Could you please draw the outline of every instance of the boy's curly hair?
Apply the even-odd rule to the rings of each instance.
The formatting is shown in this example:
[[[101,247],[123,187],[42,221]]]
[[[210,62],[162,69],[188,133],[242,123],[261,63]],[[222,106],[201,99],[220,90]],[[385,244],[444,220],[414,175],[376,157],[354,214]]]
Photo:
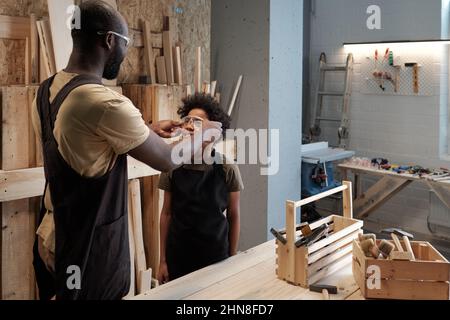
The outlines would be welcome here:
[[[208,94],[197,93],[194,95],[189,96],[182,100],[183,104],[178,110],[178,114],[182,118],[188,116],[190,112],[194,109],[199,109],[203,110],[207,114],[210,121],[214,121],[222,123],[222,127],[225,135],[225,131],[230,128],[231,122],[231,118],[227,114],[220,106],[218,102],[212,96]]]

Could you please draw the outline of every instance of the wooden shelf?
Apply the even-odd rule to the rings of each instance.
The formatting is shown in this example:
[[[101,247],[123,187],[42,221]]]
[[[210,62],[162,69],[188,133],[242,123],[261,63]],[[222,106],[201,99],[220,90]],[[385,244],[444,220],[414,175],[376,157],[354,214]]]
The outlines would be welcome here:
[[[42,196],[44,190],[45,184],[44,169],[42,167],[38,168],[8,171],[0,171],[0,202],[5,202],[25,199]],[[128,176],[129,180],[138,179],[138,178],[156,176],[161,173],[144,164],[130,157],[128,159]]]

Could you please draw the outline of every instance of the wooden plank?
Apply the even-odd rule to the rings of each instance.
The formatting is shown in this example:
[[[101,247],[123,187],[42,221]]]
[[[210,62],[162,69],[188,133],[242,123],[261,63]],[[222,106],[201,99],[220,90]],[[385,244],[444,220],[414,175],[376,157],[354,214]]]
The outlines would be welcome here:
[[[287,250],[287,267],[286,280],[291,282],[295,282],[295,270],[296,272],[295,263],[295,249],[296,235],[295,237],[296,231],[295,229],[296,225],[296,211],[295,204],[290,201],[286,201],[286,236],[287,242],[286,246]]]
[[[144,50],[144,58],[146,66],[146,71],[147,75],[149,75],[151,79],[151,84],[156,84],[155,60],[155,59],[153,55],[153,50],[151,42],[151,36],[150,25],[148,21],[142,20],[141,22],[143,30]]]
[[[448,262],[448,260],[428,242],[419,242],[415,241],[410,244],[414,247],[413,248],[414,252],[418,252],[417,254],[420,258],[421,256],[421,250],[426,249],[427,257],[428,260],[433,261],[437,261]]]
[[[359,243],[356,239],[354,242],[353,240],[353,254],[352,271],[356,281],[360,289],[363,296],[367,295],[366,294],[366,276],[365,278],[366,262],[367,260],[359,245]]]
[[[202,93],[208,95],[210,94],[211,86],[208,82],[204,82],[202,88]]]
[[[161,194],[160,190],[158,188],[159,180],[159,176],[152,177],[143,178],[143,187],[142,191],[144,196],[143,197],[143,230],[144,244],[147,262],[147,267],[152,269],[155,274],[158,274],[160,259],[160,216],[162,207]]]
[[[299,285],[303,287],[307,287],[309,270],[308,269],[308,255],[307,248],[305,247],[301,247],[299,248],[295,248],[295,279],[294,284]]]
[[[47,0],[48,5],[50,29],[51,29],[51,35],[53,46],[53,50],[55,62],[55,73],[64,69],[67,65],[72,51],[73,45],[71,39],[71,30],[67,26],[67,18],[68,20],[67,9],[75,4],[73,0]]]
[[[201,89],[202,81],[202,49],[201,47],[197,47],[196,54],[195,66],[194,75],[194,91],[195,93],[199,93]]]
[[[31,66],[31,82],[32,84],[36,84],[40,82],[39,79],[39,37],[36,24],[37,20],[36,19],[36,15],[31,13],[30,18],[30,34]]]
[[[166,84],[168,83],[167,79],[166,68],[166,64],[165,57],[163,56],[156,58],[156,62],[158,78],[158,83],[161,84]]]
[[[28,135],[29,124],[28,101],[28,88],[23,86],[15,86],[11,87],[3,87],[1,98],[2,136],[1,161],[0,168],[3,170],[9,170],[24,169],[28,168],[29,164]],[[24,127],[26,133],[24,134]]]
[[[25,85],[30,85],[31,81],[31,48],[30,39],[28,36],[25,40],[25,77],[24,75],[25,81]]]
[[[262,262],[253,268],[245,270],[244,271],[222,281],[220,281],[206,288],[205,289],[187,297],[188,300],[252,300],[257,298],[260,287],[272,281],[274,276],[273,274],[274,264],[273,258]]]
[[[10,16],[0,15],[0,38],[3,39],[21,40],[25,39],[30,36],[30,19],[26,17],[16,17]]]
[[[308,272],[309,274],[313,274],[317,272],[321,269],[334,262],[335,261],[351,252],[352,252],[352,243],[349,243],[349,244],[336,250],[334,253],[328,255],[314,263],[310,264],[308,268]]]
[[[47,78],[56,73],[56,68],[53,50],[53,45],[51,37],[50,28],[48,21],[45,20],[37,22],[37,28],[39,36],[41,50],[41,54],[42,62],[45,67],[44,77]]]
[[[166,62],[166,71],[168,84],[173,84],[174,82],[174,76],[173,57],[172,46],[171,35],[171,31],[164,31],[163,34],[163,45],[164,55]]]
[[[31,117],[31,109],[39,87],[37,86],[30,86],[27,91],[28,95],[27,99],[27,110],[29,114],[28,129],[28,143],[29,151],[28,153],[29,157],[28,168],[32,168],[36,167],[40,157],[41,151],[38,147],[37,140],[32,124]],[[39,142],[39,146],[41,145]]]
[[[213,98],[215,96],[216,92],[217,85],[217,81],[212,81],[211,84],[210,94]]]
[[[235,107],[236,102],[241,86],[243,78],[242,74],[238,79],[238,81],[233,94],[230,105],[228,110],[228,114],[231,118],[231,116]]]
[[[438,262],[408,261],[378,260],[369,259],[367,264],[372,265],[379,266],[381,271],[381,278],[384,279],[410,280],[425,281],[441,281],[445,282],[450,280],[450,264],[443,262]]]
[[[418,176],[417,176],[410,174],[405,173],[401,174],[398,174],[392,171],[383,170],[363,167],[345,164],[339,164],[338,167],[341,170],[349,170],[356,173],[365,174],[370,174],[377,175],[382,177],[387,176],[392,176],[397,178],[401,178],[409,180],[421,180],[423,179]]]
[[[130,32],[130,36],[133,40],[133,47],[137,48],[141,48],[144,47],[144,43],[142,31],[138,30],[131,29]],[[156,49],[163,49],[163,40],[162,33],[153,33],[152,31],[151,35],[151,39],[152,47]]]
[[[212,265],[208,267],[190,274],[161,286],[135,298],[135,300],[165,300],[169,299],[174,300],[182,299],[202,290],[218,282],[221,279],[226,279],[234,275],[238,274],[263,262],[269,259],[274,259],[275,245],[275,241],[270,241],[228,259],[218,264]],[[220,279],[218,277],[220,274]]]
[[[1,277],[2,291],[1,300],[31,300],[35,298],[35,285],[32,261],[33,257],[32,250],[34,242],[35,218],[34,212],[30,210],[29,200],[20,200],[2,204],[2,218]]]
[[[48,62],[47,57],[46,49],[41,45],[41,39],[43,39],[42,32],[42,30],[40,22],[37,22],[37,26],[39,42],[40,43],[39,48],[39,78],[40,82],[42,82],[49,78],[51,76]]]
[[[42,196],[44,191],[45,184],[44,169],[41,167],[38,168],[6,171],[0,171],[0,203],[11,201]],[[128,156],[128,180],[151,176],[160,175],[160,172],[155,170],[148,166]]]
[[[175,70],[175,83],[177,83],[179,85],[183,85],[182,63],[181,56],[181,48],[178,46],[174,48],[174,52]]]
[[[379,181],[365,192],[360,198],[356,199],[354,205],[354,209],[357,214],[358,219],[362,219],[366,218],[374,211],[378,208],[384,203],[406,187],[414,181],[410,180],[407,180],[400,178],[385,176]]]
[[[42,25],[43,34],[45,39],[45,47],[47,52],[49,65],[51,73],[51,75],[55,74],[57,71],[56,64],[56,60],[54,46],[51,31],[50,23],[48,19],[44,18],[41,23]]]
[[[134,224],[133,220],[132,205],[131,207],[132,202],[128,200],[128,234],[129,238],[130,258],[130,266],[131,270],[130,275],[131,279],[130,280],[130,288],[129,292],[125,298],[124,296],[124,300],[126,300],[136,296],[136,283],[135,260],[135,254],[136,256],[135,247],[135,241],[133,229]],[[131,199],[131,189],[129,186],[128,191],[128,198]]]
[[[346,190],[347,186],[343,185],[343,186],[338,187],[322,193],[316,195],[300,201],[295,202],[295,206],[298,208],[317,201],[327,197],[329,196],[343,191]]]
[[[310,255],[308,259],[308,263],[311,264],[328,255],[334,252],[340,248],[348,244],[352,244],[353,240],[358,239],[358,235],[362,233],[362,232],[363,231],[359,230],[355,232],[354,232],[348,236],[326,247],[319,251],[314,254]]]
[[[1,204],[2,231],[1,266],[2,300],[8,300],[12,299],[25,300],[35,299],[35,292],[34,276],[32,264],[32,249],[34,242],[35,220],[34,212],[30,208],[30,201],[26,199]],[[29,104],[29,92],[27,87],[21,86],[14,87],[3,87],[1,97],[2,138],[1,157],[1,168],[7,170],[26,168],[30,165],[30,147]],[[31,163],[35,160],[31,159]]]
[[[416,300],[449,300],[449,294],[450,290],[448,282],[425,282],[412,281],[390,280],[381,280],[381,289],[372,289],[366,288],[366,292],[367,298],[380,299]]]
[[[142,212],[141,205],[140,182],[136,179],[129,182],[129,193],[131,205],[131,209],[133,225],[133,229],[135,250],[135,270],[137,277],[137,285],[136,289],[138,294],[142,293],[142,288],[143,280],[141,277],[147,269],[147,265],[143,240]],[[148,287],[144,285],[144,288]],[[151,287],[151,282],[149,284]]]
[[[138,286],[137,284],[138,292],[138,293],[142,293],[150,291],[152,288],[152,269],[149,269],[145,271],[141,271],[138,280],[139,278]]]
[[[353,206],[352,187],[352,183],[344,180],[343,185],[347,187],[343,192],[343,215],[345,218],[352,219],[353,217]]]
[[[192,87],[191,85],[187,85],[186,88],[186,96],[188,97],[192,95]]]
[[[351,264],[352,260],[352,254],[348,254],[343,257],[337,260],[320,271],[312,275],[310,275],[308,281],[309,285],[314,284],[324,278],[341,269],[350,264]]]

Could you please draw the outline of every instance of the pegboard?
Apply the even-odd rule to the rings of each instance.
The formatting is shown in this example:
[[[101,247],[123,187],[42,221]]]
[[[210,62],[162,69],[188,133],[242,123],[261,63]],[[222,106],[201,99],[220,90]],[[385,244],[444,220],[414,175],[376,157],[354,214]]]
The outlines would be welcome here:
[[[389,59],[383,59],[386,48],[382,50],[378,49],[379,52],[378,63],[375,59],[375,49],[361,58],[361,92],[365,94],[390,95],[409,96],[430,96],[438,94],[437,89],[438,85],[434,82],[436,77],[433,73],[433,58],[427,55],[409,54],[402,52],[401,55],[396,56],[394,51],[394,66],[389,66]],[[382,72],[389,72],[394,80],[398,69],[398,89],[395,93],[395,84],[388,80],[381,81],[374,78],[373,73],[376,69]],[[419,67],[418,70],[419,89],[418,93],[414,93],[413,74],[413,67],[405,67],[405,63],[417,63]],[[380,83],[385,88],[384,92],[380,87]]]

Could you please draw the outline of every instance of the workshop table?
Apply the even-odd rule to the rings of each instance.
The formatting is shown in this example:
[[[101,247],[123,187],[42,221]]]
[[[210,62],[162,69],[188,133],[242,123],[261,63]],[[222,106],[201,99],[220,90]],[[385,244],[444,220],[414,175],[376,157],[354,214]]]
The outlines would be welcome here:
[[[273,240],[230,258],[222,262],[208,267],[158,287],[134,298],[136,300],[323,300],[323,294],[311,292],[307,289],[291,285],[277,278],[276,271],[275,241]],[[351,263],[339,271],[321,280],[319,284],[338,286],[338,295],[330,295],[330,300],[359,300],[363,299],[352,274]]]
[[[450,180],[435,181],[432,175],[424,175],[422,176],[405,173],[400,174],[392,171],[358,166],[346,164],[340,164],[338,167],[342,174],[342,179],[347,182],[349,178],[349,173],[353,173],[354,177],[354,190],[353,194],[355,198],[353,204],[354,216],[358,219],[365,219],[377,209],[413,182],[422,182],[427,184],[430,189],[434,191],[438,198],[450,209]],[[382,177],[381,179],[371,186],[367,191],[363,192],[362,187],[362,175],[369,175]]]

